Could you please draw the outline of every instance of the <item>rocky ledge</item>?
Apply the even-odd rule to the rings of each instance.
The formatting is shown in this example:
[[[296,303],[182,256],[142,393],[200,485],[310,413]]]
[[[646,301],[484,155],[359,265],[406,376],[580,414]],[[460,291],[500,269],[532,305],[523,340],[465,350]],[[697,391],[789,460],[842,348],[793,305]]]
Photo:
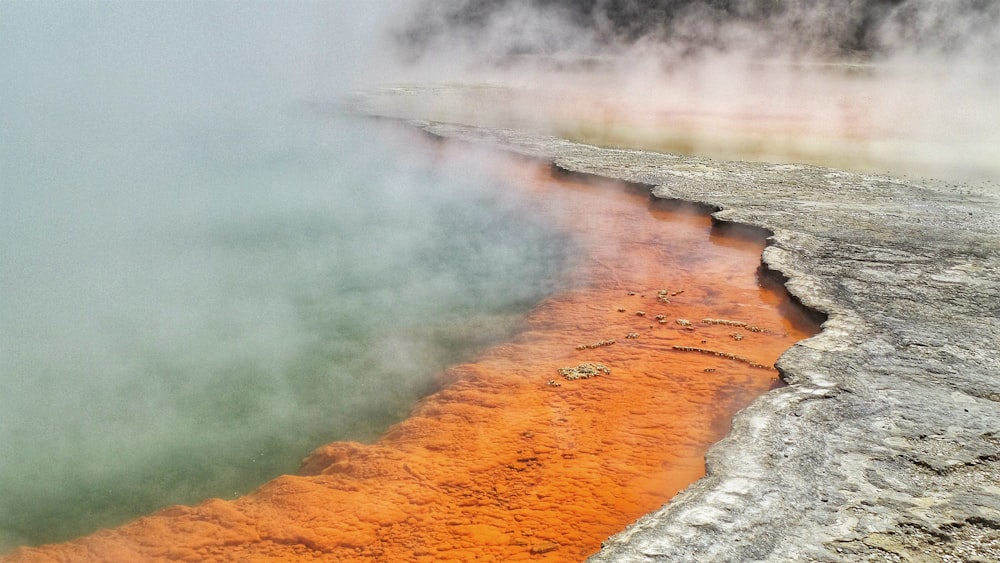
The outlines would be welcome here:
[[[717,161],[632,150],[605,149],[520,130],[411,122],[434,135],[490,145],[553,163],[558,169],[648,185],[653,196],[709,205],[716,220],[758,226],[772,232],[762,263],[787,277],[787,288],[806,306],[829,315],[821,334],[791,347],[779,360],[778,367],[788,386],[765,395],[736,416],[731,433],[708,452],[707,475],[664,506],[607,540],[593,561],[1000,561],[1000,198],[987,190],[803,166]]]

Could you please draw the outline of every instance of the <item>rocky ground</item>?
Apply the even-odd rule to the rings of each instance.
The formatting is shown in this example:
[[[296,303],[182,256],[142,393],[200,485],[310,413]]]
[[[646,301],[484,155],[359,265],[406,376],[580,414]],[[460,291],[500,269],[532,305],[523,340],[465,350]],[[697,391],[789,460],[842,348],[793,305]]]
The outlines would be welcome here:
[[[796,344],[777,363],[789,386],[767,394],[738,415],[731,433],[709,451],[708,475],[667,504],[606,541],[595,561],[1000,561],[1000,315],[1000,197],[986,189],[907,180],[807,166],[716,161],[631,150],[605,149],[520,130],[411,122],[435,135],[482,143],[553,162],[559,169],[646,184],[655,197],[695,202],[713,207],[715,220],[759,226],[773,233],[763,256],[764,265],[787,276],[787,287],[802,303],[829,316],[820,335]],[[377,106],[360,109],[377,115]]]

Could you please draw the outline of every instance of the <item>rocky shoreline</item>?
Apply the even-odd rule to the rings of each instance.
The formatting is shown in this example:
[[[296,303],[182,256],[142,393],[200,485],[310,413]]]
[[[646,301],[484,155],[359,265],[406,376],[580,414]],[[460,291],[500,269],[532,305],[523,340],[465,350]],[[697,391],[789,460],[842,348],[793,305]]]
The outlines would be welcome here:
[[[818,333],[819,327],[759,265],[764,242],[763,232],[721,228],[707,214],[650,199],[647,193],[619,181],[580,181],[540,164],[490,151],[486,162],[482,152],[450,144],[426,155],[485,166],[528,211],[563,234],[557,243],[574,249],[555,289],[523,318],[510,338],[439,374],[440,388],[415,404],[406,419],[393,425],[374,443],[333,442],[314,450],[295,475],[280,476],[247,495],[230,500],[210,499],[193,506],[177,506],[61,544],[19,548],[0,561],[277,560],[371,561],[580,561],[599,551],[603,539],[661,505],[705,474],[704,453],[727,434],[734,413],[779,384],[775,360],[793,344]],[[390,341],[378,347],[388,360],[406,361],[410,358]],[[410,141],[429,143],[408,131]],[[471,328],[455,318],[456,330]]]
[[[763,265],[786,276],[789,291],[805,305],[829,316],[820,335],[797,344],[782,356],[777,365],[789,386],[764,395],[735,418],[732,432],[707,455],[708,475],[664,506],[605,542],[593,561],[1000,561],[1000,356],[1000,199],[993,194],[950,186],[807,166],[717,161],[632,150],[603,149],[529,131],[410,121],[432,135],[493,146],[550,162],[561,170],[649,185],[653,196],[710,205],[716,220],[757,226],[773,233],[763,256]]]
[[[607,541],[590,561],[1000,561],[1000,378],[1000,193],[812,166],[721,161],[636,150],[599,148],[522,128],[486,127],[414,120],[420,112],[358,101],[352,111],[403,120],[434,136],[487,146],[546,162],[562,173],[616,179],[647,187],[652,197],[695,204],[713,211],[714,221],[752,226],[770,232],[762,266],[780,276],[795,299],[826,318],[821,334],[795,344],[777,361],[778,372],[789,385],[766,393],[735,416],[730,433],[708,451],[706,476]],[[344,519],[331,495],[350,490],[334,474],[317,477],[286,476],[235,502],[212,500],[195,507],[174,507],[116,530],[106,530],[65,545],[21,549],[11,554],[12,560],[132,559],[232,560],[244,557],[332,557],[330,526]],[[308,506],[322,510],[322,518],[302,526],[301,516]],[[556,544],[543,543],[527,554],[547,558]],[[403,519],[391,498],[379,497],[390,515]],[[420,480],[420,471],[405,478]]]

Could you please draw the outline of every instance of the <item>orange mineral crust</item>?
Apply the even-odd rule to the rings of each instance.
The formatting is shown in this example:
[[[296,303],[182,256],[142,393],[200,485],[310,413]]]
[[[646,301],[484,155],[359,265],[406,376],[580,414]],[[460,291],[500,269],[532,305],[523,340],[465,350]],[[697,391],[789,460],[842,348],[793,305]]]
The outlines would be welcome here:
[[[504,166],[536,210],[567,231],[584,253],[567,274],[567,287],[536,306],[515,338],[443,373],[441,390],[420,401],[406,420],[392,427],[373,445],[341,441],[323,446],[306,459],[299,475],[278,477],[251,494],[233,501],[211,500],[194,507],[176,507],[69,543],[15,550],[6,561],[125,561],[167,559],[191,561],[316,560],[339,561],[580,561],[600,548],[600,542],[641,515],[656,509],[704,473],[704,453],[727,432],[732,415],[755,397],[781,384],[773,362],[793,343],[818,331],[804,313],[791,306],[783,289],[757,279],[763,240],[718,232],[706,215],[667,209],[639,191],[616,184],[554,178],[548,169],[523,162]]]

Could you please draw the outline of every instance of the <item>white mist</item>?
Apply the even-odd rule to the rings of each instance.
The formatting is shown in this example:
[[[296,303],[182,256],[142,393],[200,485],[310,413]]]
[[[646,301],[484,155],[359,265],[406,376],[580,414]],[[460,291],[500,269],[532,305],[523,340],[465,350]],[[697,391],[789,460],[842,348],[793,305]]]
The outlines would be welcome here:
[[[521,313],[549,290],[565,250],[547,229],[535,222],[466,156],[461,162],[439,157],[368,122],[311,113],[308,102],[335,98],[377,66],[377,29],[384,5],[337,4],[146,3],[1,4],[0,9],[0,404],[0,548],[65,539],[173,504],[241,494],[283,472],[295,471],[302,456],[330,439],[372,439],[430,389],[440,368],[505,335]]]

